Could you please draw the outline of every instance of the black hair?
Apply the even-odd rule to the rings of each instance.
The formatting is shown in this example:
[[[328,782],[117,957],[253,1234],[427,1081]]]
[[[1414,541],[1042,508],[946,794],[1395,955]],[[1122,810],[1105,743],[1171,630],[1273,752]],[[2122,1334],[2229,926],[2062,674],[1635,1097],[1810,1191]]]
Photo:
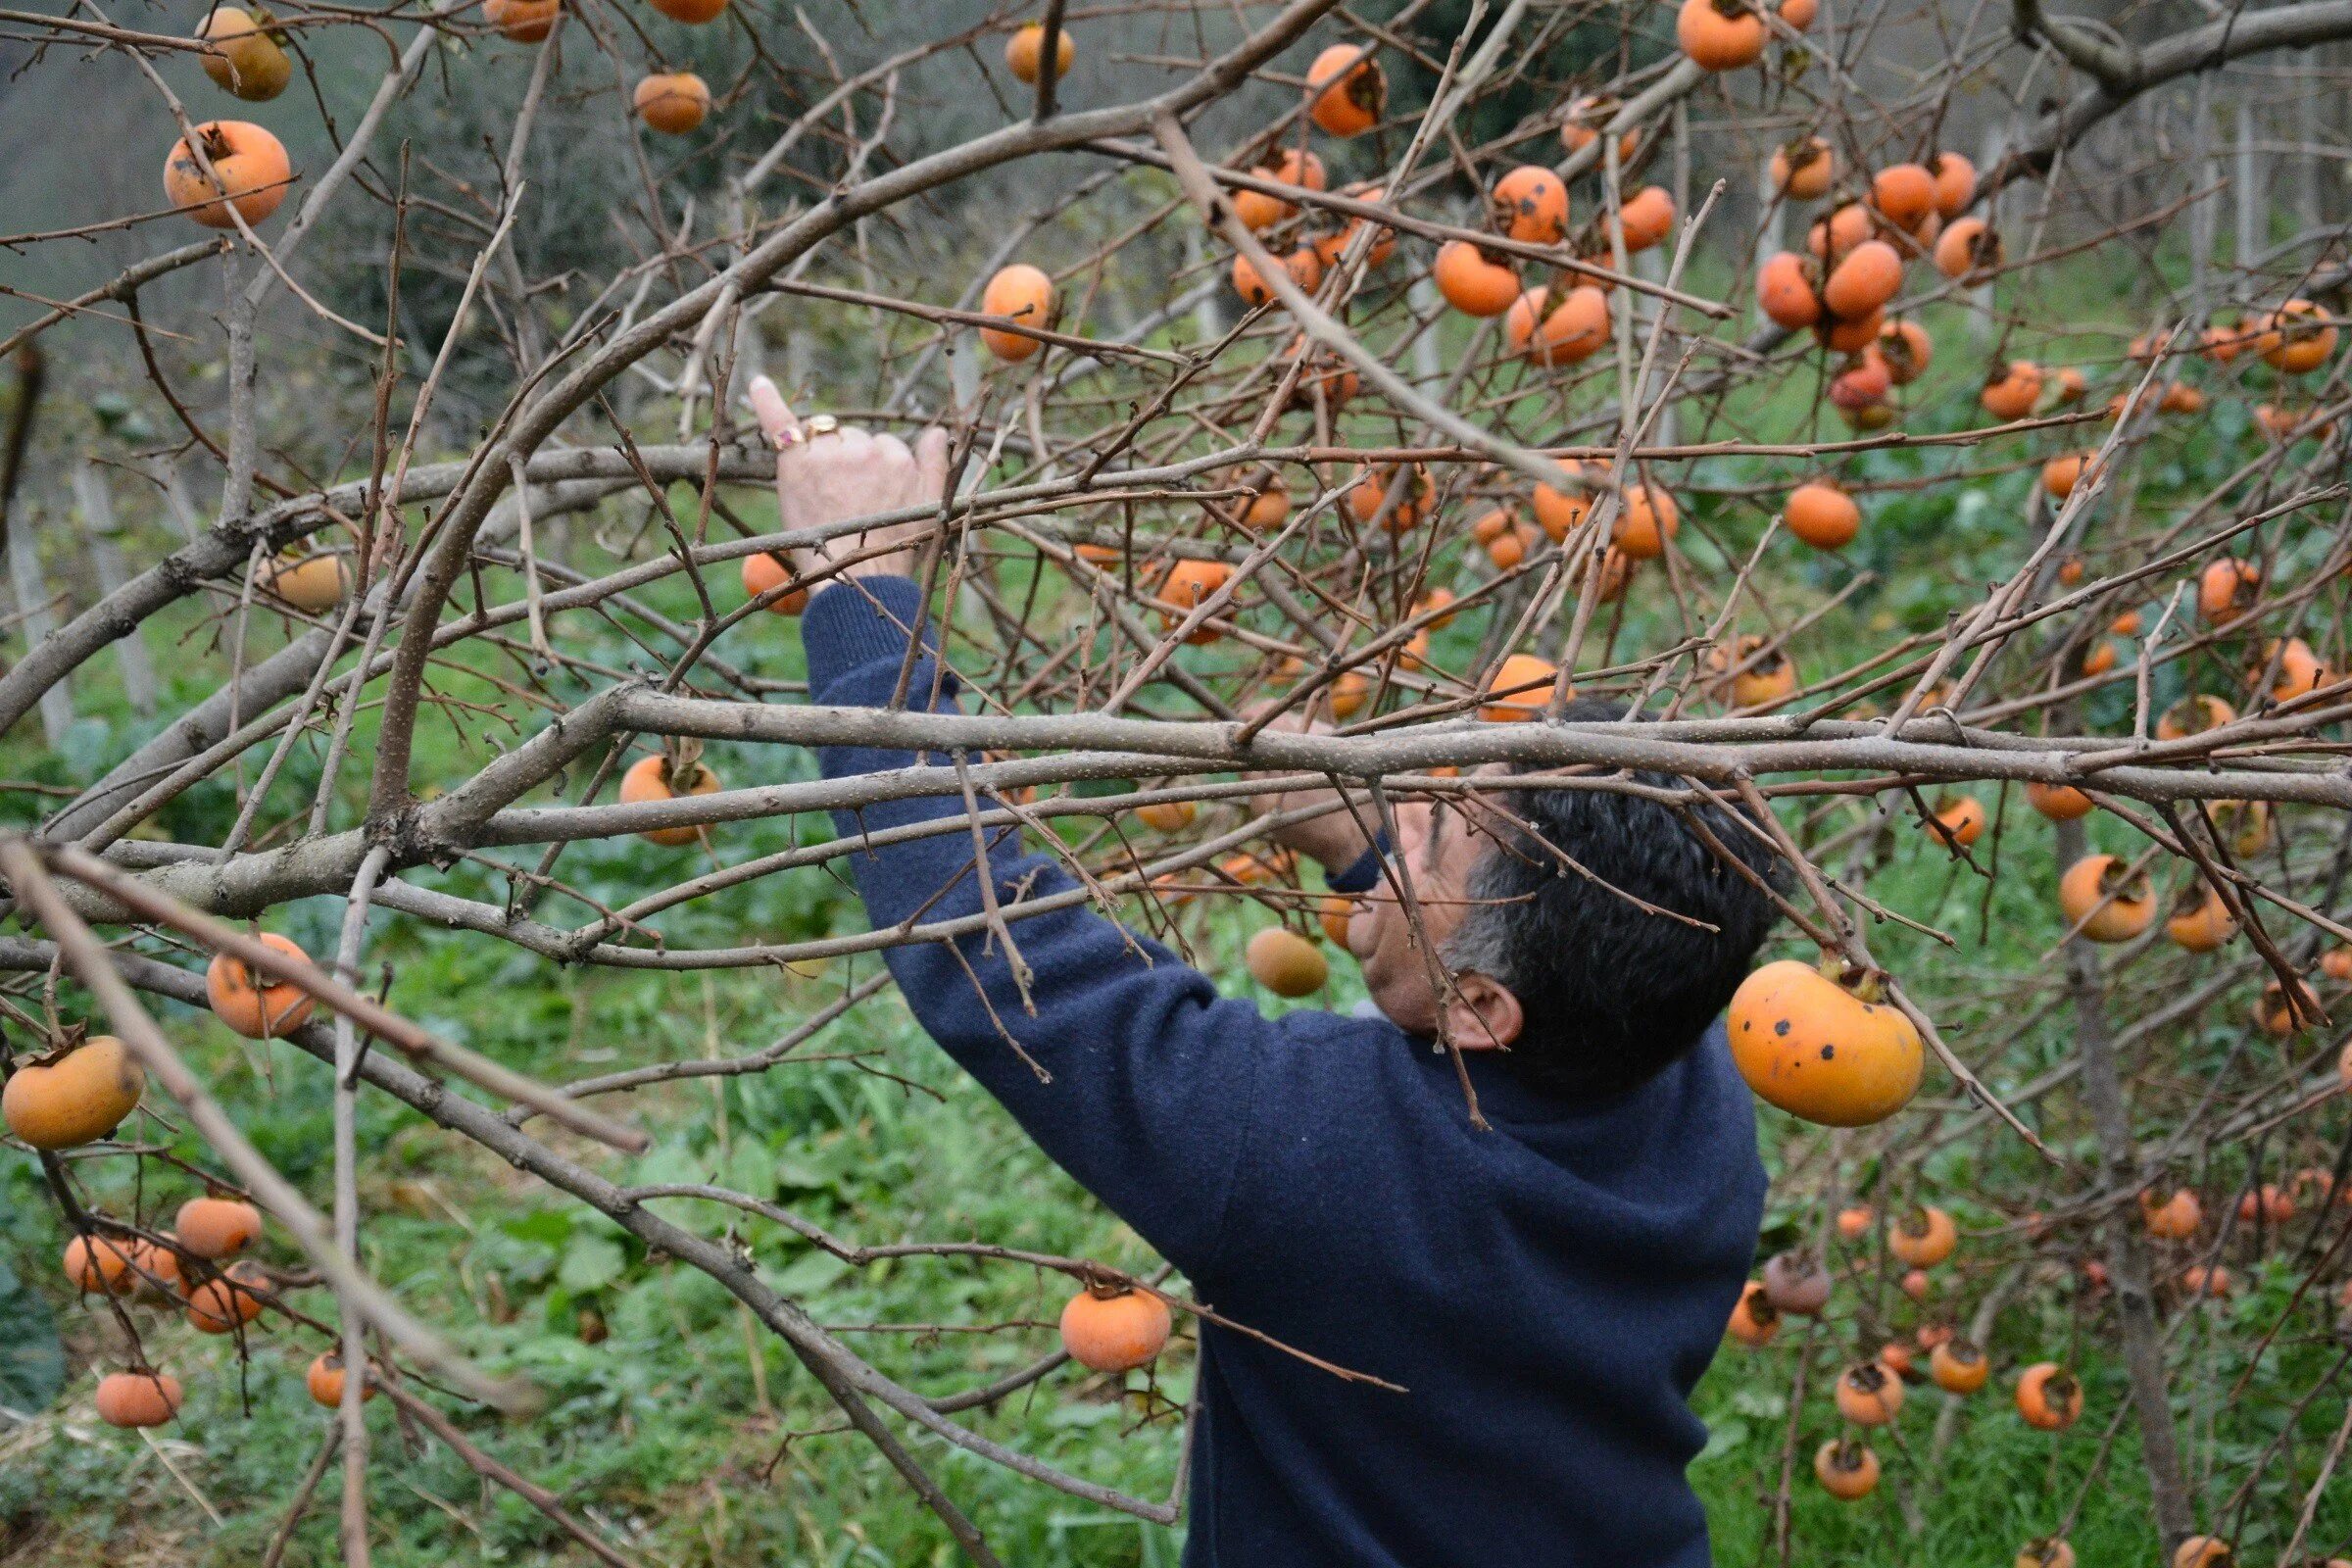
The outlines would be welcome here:
[[[1701,799],[1685,808],[1716,842],[1711,846],[1675,808],[1655,799],[1608,788],[1553,787],[1497,791],[1487,798],[1495,809],[1465,808],[1472,829],[1488,839],[1469,876],[1470,907],[1446,952],[1451,965],[1487,974],[1515,993],[1525,1014],[1522,1032],[1502,1059],[1531,1087],[1562,1096],[1599,1097],[1638,1088],[1687,1053],[1728,1004],[1778,913],[1758,880],[1780,887],[1781,859],[1741,811]],[[1564,709],[1569,721],[1605,722],[1625,717],[1621,705],[1581,698]],[[1690,793],[1687,780],[1636,771],[1631,779],[1665,792]],[[1738,858],[1752,876],[1725,863],[1716,846]],[[1635,899],[1713,928],[1644,908]]]

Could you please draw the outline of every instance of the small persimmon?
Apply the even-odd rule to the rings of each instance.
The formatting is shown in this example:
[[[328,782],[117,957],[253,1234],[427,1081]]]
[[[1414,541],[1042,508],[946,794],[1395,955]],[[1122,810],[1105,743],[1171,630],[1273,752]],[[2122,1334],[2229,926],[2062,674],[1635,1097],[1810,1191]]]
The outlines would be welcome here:
[[[208,174],[184,136],[172,142],[163,172],[166,197],[171,206],[204,227],[233,229],[239,217],[250,226],[266,220],[285,199],[291,177],[291,164],[284,145],[269,130],[253,122],[223,120],[194,126],[195,142],[212,168]]]
[[[2339,332],[2320,307],[2308,300],[2292,299],[2263,318],[2253,346],[2267,365],[2287,374],[2304,374],[2321,368],[2336,348]]]
[[[1880,170],[1872,176],[1871,197],[1880,214],[1895,226],[1908,230],[1915,229],[1928,218],[1936,214],[1937,193],[1935,176],[1926,169],[1914,163],[1898,163]]]
[[[2093,854],[2077,860],[2062,876],[2059,891],[2060,909],[2070,928],[2087,940],[2104,943],[2126,942],[2145,931],[2158,914],[2159,901],[2144,872],[2132,871],[2114,856]]]
[[[1644,186],[1623,202],[1616,215],[1628,253],[1644,251],[1661,243],[1672,230],[1676,218],[1676,209],[1672,196],[1659,185]]]
[[[2043,374],[2039,368],[2030,361],[2016,360],[1988,374],[1980,394],[1981,407],[1995,418],[2009,420],[2021,419],[2031,414],[2042,392]]]
[[[1505,314],[1506,346],[1543,368],[1566,368],[1580,363],[1608,344],[1611,320],[1606,294],[1590,284],[1569,288],[1558,307],[1545,311],[1550,291],[1542,285],[1523,294]]]
[[[773,553],[761,552],[743,559],[740,571],[741,581],[748,600],[755,600],[784,586],[794,578],[791,568]],[[804,585],[781,594],[764,607],[769,612],[787,616],[799,615],[806,608],[809,598],[808,590]]]
[[[2223,1539],[2207,1536],[2191,1536],[2183,1540],[2172,1555],[2172,1568],[2233,1568],[2236,1560],[2233,1546]]]
[[[1315,124],[1334,137],[1348,138],[1373,128],[1385,111],[1387,91],[1386,78],[1367,45],[1335,44],[1320,52],[1306,74],[1308,90],[1314,94],[1309,113]]]
[[[2240,1224],[2251,1225],[2259,1221],[2274,1226],[2288,1223],[2298,1211],[2293,1199],[2277,1184],[2265,1183],[2242,1194],[2239,1199],[2236,1211]]]
[[[1620,509],[1611,526],[1612,544],[1636,561],[1655,559],[1664,553],[1666,542],[1674,538],[1679,529],[1679,510],[1672,496],[1659,488],[1638,483],[1624,489]]]
[[[1775,1339],[1780,1326],[1780,1313],[1761,1283],[1751,1281],[1744,1287],[1735,1304],[1727,1325],[1727,1336],[1749,1348],[1760,1348]]]
[[[1990,1374],[1990,1361],[1981,1349],[1966,1340],[1952,1338],[1935,1347],[1930,1358],[1930,1376],[1937,1387],[1948,1393],[1960,1396],[1972,1395],[1984,1387]]]
[[[1759,653],[1766,641],[1760,636],[1743,636],[1729,652],[1731,665],[1745,664],[1730,681],[1733,704],[1741,709],[1755,709],[1784,701],[1797,689],[1798,673],[1794,663],[1782,649],[1772,649]]]
[[[1841,1373],[1836,1385],[1834,1398],[1839,1415],[1856,1426],[1870,1427],[1886,1425],[1896,1419],[1904,1400],[1904,1390],[1897,1370],[1876,1359],[1852,1364]]]
[[[1345,501],[1350,516],[1361,526],[1379,520],[1391,533],[1405,532],[1426,518],[1433,503],[1434,486],[1425,465],[1380,465],[1367,467],[1346,494]],[[1478,535],[1483,540],[1500,529],[1492,529],[1488,519],[1482,519],[1476,528],[1490,531]]]
[[[1232,272],[1232,279],[1236,292],[1249,306],[1257,307],[1273,303],[1278,297],[1253,261],[1246,255],[1236,255]],[[1323,265],[1313,248],[1303,246],[1279,259],[1284,272],[1300,291],[1311,294],[1321,283]]]
[[[1688,59],[1706,72],[1723,73],[1749,66],[1762,56],[1769,34],[1762,17],[1744,0],[1683,0],[1677,19],[1677,39]]]
[[[553,31],[562,10],[561,0],[484,0],[483,19],[511,41],[533,44],[542,41]]]
[[[1768,1259],[1762,1275],[1763,1291],[1775,1309],[1785,1315],[1815,1316],[1826,1308],[1834,1287],[1829,1272],[1811,1252],[1783,1251]]]
[[[1975,199],[1978,179],[1977,171],[1972,161],[1957,152],[1943,151],[1936,155],[1931,167],[1934,185],[1934,203],[1936,212],[1946,220],[1956,220]]]
[[[282,1038],[309,1019],[315,1004],[310,993],[288,981],[260,978],[244,961],[224,953],[216,955],[206,972],[207,1000],[213,1011],[231,1031],[252,1039]],[[308,955],[293,940],[276,933],[261,933],[258,938],[261,945],[290,959],[308,965]]]
[[[621,804],[666,801],[683,796],[702,796],[715,793],[722,787],[714,771],[697,760],[673,766],[668,757],[658,754],[641,759],[624,771],[618,795]],[[691,824],[647,830],[639,835],[650,842],[666,848],[694,843],[701,829]]]
[[[1862,318],[1887,304],[1901,288],[1902,260],[1890,244],[1873,238],[1854,246],[1830,272],[1822,290],[1823,303],[1833,315],[1848,320]]]
[[[178,1208],[174,1222],[179,1244],[185,1251],[207,1259],[219,1259],[234,1255],[259,1239],[263,1232],[263,1215],[254,1204],[238,1200],[206,1196],[189,1200]]]
[[[993,275],[982,294],[981,311],[987,315],[1004,318],[1034,329],[1048,326],[1054,312],[1054,290],[1052,280],[1041,269],[1020,262],[1005,267]],[[1014,364],[1032,357],[1045,345],[1037,337],[986,326],[979,331],[984,345],[1000,360]]]
[[[1273,993],[1286,998],[1303,997],[1321,989],[1328,980],[1328,962],[1314,943],[1281,926],[1270,926],[1255,933],[1247,944],[1246,961],[1251,976]]]
[[[2095,807],[2095,802],[2086,792],[2070,785],[2029,781],[2026,786],[2027,801],[2036,812],[2053,821],[2075,820],[2089,813]]]
[[[1828,193],[1835,178],[1837,163],[1832,145],[1820,136],[1801,135],[1776,148],[1769,163],[1768,177],[1774,189],[1787,197],[1797,200],[1815,200]]]
[[[1540,718],[1550,703],[1558,673],[1555,665],[1532,655],[1520,653],[1507,656],[1495,669],[1478,712],[1479,718],[1492,722],[1531,721]]]
[[[1875,227],[1870,213],[1860,203],[1848,203],[1816,220],[1807,232],[1807,247],[1814,259],[1826,266],[1839,261],[1854,249],[1871,238]]]
[[[1899,1261],[1916,1268],[1933,1268],[1949,1258],[1958,1247],[1957,1226],[1948,1212],[1935,1205],[1919,1205],[1901,1216],[1888,1228],[1887,1248]]]
[[[2014,1561],[2013,1568],[2077,1568],[2077,1556],[2070,1544],[2061,1538],[2051,1537],[2030,1541],[2021,1548]]]
[[[1322,160],[1310,151],[1285,147],[1272,162],[1262,165],[1254,172],[1272,181],[1317,191],[1326,189],[1327,175]],[[1298,211],[1298,205],[1278,195],[1239,188],[1230,197],[1236,215],[1252,232],[1270,228],[1295,217]]]
[[[2078,1378],[2056,1363],[2043,1361],[2030,1366],[2021,1373],[2015,1391],[2015,1404],[2028,1424],[2039,1430],[2064,1430],[2080,1418],[2083,1405],[2083,1392]]]
[[[2168,938],[2183,950],[2193,953],[2210,953],[2228,944],[2237,934],[2238,924],[2216,889],[2200,880],[2183,887],[2175,900],[2165,927]]]
[[[266,593],[294,610],[316,615],[324,613],[338,606],[350,586],[349,570],[344,558],[328,551],[300,556],[281,555],[273,558],[257,572],[257,585]]]
[[[2091,459],[2089,454],[2072,453],[2050,459],[2042,467],[2040,479],[2043,490],[2054,499],[2064,501],[2069,498],[2090,470]]]
[[[1180,832],[1191,825],[1197,813],[1195,803],[1189,801],[1151,802],[1136,808],[1136,816],[1146,826],[1157,832],[1168,833]]]
[[[1571,213],[1566,185],[1549,169],[1540,165],[1523,165],[1508,172],[1494,186],[1490,197],[1490,209],[1494,226],[1512,240],[1530,244],[1554,245],[1566,237]]]
[[[1933,363],[1934,353],[1933,339],[1925,327],[1915,320],[1906,318],[1886,321],[1882,327],[1875,348],[1886,366],[1891,383],[1896,386],[1907,385],[1923,376]]]
[[[1982,282],[2001,266],[2003,255],[2000,239],[1983,220],[1971,217],[1952,221],[1939,235],[1934,251],[1934,260],[1938,271],[1947,278],[1975,283]]]
[[[1317,919],[1322,932],[1332,944],[1344,950],[1348,948],[1348,926],[1357,906],[1356,902],[1345,896],[1334,894],[1326,897],[1318,906]]]
[[[218,5],[198,27],[196,35],[211,47],[199,58],[204,71],[217,86],[245,101],[262,102],[277,98],[290,82],[293,68],[291,58],[270,31],[267,13],[258,18],[233,5]]]
[[[2156,726],[2156,737],[2161,741],[2172,741],[2202,733],[2233,722],[2237,716],[2233,706],[2220,697],[2209,694],[2194,694],[2180,700],[2161,715]]]
[[[637,83],[632,96],[634,110],[650,128],[667,134],[687,134],[699,127],[707,118],[712,101],[709,86],[699,74],[691,72],[650,74]]]
[[[1502,315],[1519,299],[1522,291],[1518,274],[1502,256],[1483,251],[1479,245],[1467,240],[1451,240],[1439,248],[1432,271],[1432,279],[1448,304],[1470,316],[1482,318]]]
[[[1769,258],[1759,270],[1756,286],[1757,305],[1767,318],[1779,325],[1791,330],[1814,325],[1821,319],[1822,308],[1812,268],[1794,253],[1783,251]]]
[[[1835,1220],[1836,1228],[1842,1239],[1855,1242],[1868,1234],[1876,1218],[1874,1209],[1869,1204],[1854,1204],[1840,1209]]]
[[[1221,561],[1187,559],[1175,562],[1160,582],[1153,596],[1156,603],[1163,607],[1162,619],[1171,629],[1192,612],[1227,585],[1232,575],[1232,568]],[[1188,640],[1202,644],[1218,640],[1223,632],[1206,621],[1192,631]]]
[[[141,1369],[109,1374],[99,1381],[93,1399],[94,1409],[103,1422],[121,1428],[149,1428],[165,1425],[174,1417],[184,1398],[180,1381],[167,1373]]]
[[[339,1354],[330,1350],[317,1356],[306,1370],[306,1390],[315,1403],[329,1409],[338,1408],[342,1401],[347,1380],[344,1362]],[[375,1398],[378,1391],[373,1377],[363,1377],[362,1402]]]
[[[1731,1002],[1726,1024],[1736,1065],[1757,1095],[1785,1111],[1827,1126],[1860,1126],[1883,1120],[1906,1104],[1918,1088],[1924,1066],[1921,1039],[1907,1015],[1884,1002],[1880,976],[1829,972],[1792,960],[1778,960],[1758,968],[1743,981]]]
[[[1167,1304],[1155,1295],[1126,1286],[1100,1288],[1091,1286],[1071,1298],[1060,1315],[1059,1328],[1064,1349],[1079,1363],[1098,1373],[1121,1373],[1148,1365],[1157,1357],[1169,1338],[1173,1322]]]
[[[1034,85],[1043,72],[1044,24],[1032,22],[1021,24],[1008,36],[1004,56],[1007,70],[1021,82]],[[1055,75],[1057,79],[1066,78],[1076,62],[1076,44],[1066,24],[1057,29],[1055,48]]]
[[[1987,816],[1983,804],[1971,795],[1959,794],[1937,804],[1932,819],[1930,838],[1952,849],[1968,849],[1981,838],[1987,824]]]
[[[1875,1489],[1881,1477],[1880,1461],[1869,1447],[1853,1440],[1834,1439],[1824,1443],[1817,1450],[1814,1459],[1814,1470],[1818,1481],[1831,1495],[1840,1500],[1853,1501],[1869,1495]]]
[[[103,1236],[93,1234],[73,1236],[64,1250],[62,1262],[65,1275],[80,1292],[107,1295],[127,1294],[138,1283],[132,1272],[130,1252],[126,1247]]]
[[[265,1305],[264,1296],[270,1288],[267,1276],[255,1265],[243,1262],[232,1265],[224,1274],[195,1287],[186,1297],[186,1313],[189,1323],[202,1334],[226,1335],[259,1316]]]
[[[0,1092],[0,1118],[12,1134],[35,1151],[52,1151],[88,1144],[111,1134],[138,1106],[146,1082],[144,1070],[120,1039],[101,1034],[87,1038],[62,1055],[18,1067]]]
[[[1826,479],[1815,479],[1795,488],[1785,501],[1783,514],[1788,531],[1804,543],[1818,550],[1835,551],[1850,543],[1859,531],[1861,516],[1859,506],[1843,490]]]

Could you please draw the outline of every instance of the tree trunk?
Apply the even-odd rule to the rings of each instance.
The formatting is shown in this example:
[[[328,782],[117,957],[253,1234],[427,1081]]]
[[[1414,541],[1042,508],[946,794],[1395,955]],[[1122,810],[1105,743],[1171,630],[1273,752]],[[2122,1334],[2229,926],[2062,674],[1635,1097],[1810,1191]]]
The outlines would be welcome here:
[[[2172,1416],[2161,1328],[2155,1313],[2145,1242],[2127,1205],[2114,1209],[2106,1223],[2108,1263],[2154,1509],[2167,1558],[2195,1526],[2190,1495],[2183,1474]],[[2139,1181],[2136,1145],[2109,1032],[2096,946],[2077,935],[2065,944],[2068,983],[2076,1009],[2082,1095],[2094,1120],[2101,1184],[2112,1191],[2130,1191]],[[2081,821],[2056,823],[2056,860],[2061,867],[2074,864],[2086,850]]]

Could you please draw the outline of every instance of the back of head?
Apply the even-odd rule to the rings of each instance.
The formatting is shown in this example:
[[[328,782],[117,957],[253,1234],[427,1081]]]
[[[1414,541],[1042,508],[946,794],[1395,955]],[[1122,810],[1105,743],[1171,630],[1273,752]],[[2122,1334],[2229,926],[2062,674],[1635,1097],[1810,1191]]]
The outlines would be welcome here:
[[[1779,858],[1749,821],[1709,802],[1679,809],[1655,798],[1578,780],[1499,792],[1490,798],[1497,809],[1472,811],[1473,828],[1489,839],[1470,875],[1471,906],[1446,948],[1450,964],[1490,975],[1518,997],[1526,1021],[1505,1060],[1530,1086],[1562,1096],[1592,1097],[1624,1092],[1644,1083],[1690,1050],[1730,1001],[1777,914],[1759,880],[1778,884]],[[1625,716],[1618,705],[1583,698],[1564,710],[1568,721],[1605,722]],[[1633,783],[1687,796],[1690,784],[1661,774],[1635,773]],[[1693,817],[1753,875],[1727,864],[1688,819]]]

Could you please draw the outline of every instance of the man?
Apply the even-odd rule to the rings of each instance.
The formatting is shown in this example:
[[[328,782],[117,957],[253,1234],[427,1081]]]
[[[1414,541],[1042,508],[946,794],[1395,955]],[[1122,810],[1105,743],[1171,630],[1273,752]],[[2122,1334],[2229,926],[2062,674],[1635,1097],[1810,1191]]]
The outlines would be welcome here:
[[[999,840],[989,869],[1030,973],[1025,1007],[1004,946],[987,935],[893,948],[888,963],[921,1024],[1053,1157],[1180,1268],[1221,1315],[1402,1391],[1336,1376],[1263,1342],[1204,1323],[1187,1563],[1195,1568],[1398,1568],[1490,1563],[1704,1568],[1706,1520],[1683,1473],[1705,1438],[1686,1399],[1712,1356],[1752,1258],[1764,1191],[1749,1102],[1716,1021],[1772,920],[1771,902],[1658,801],[1628,791],[1530,781],[1474,806],[1399,805],[1390,845],[1342,808],[1279,835],[1363,901],[1348,934],[1380,1017],[1295,1011],[1272,1020],[1081,904],[1023,919],[1017,905],[1072,885],[1054,863]],[[928,522],[836,540],[825,553],[844,574],[815,595],[803,622],[812,700],[829,706],[954,705],[955,680],[939,671],[910,548]],[[801,529],[939,500],[946,442],[803,427],[763,379],[753,404],[776,445],[782,524]],[[860,851],[850,860],[874,927],[968,916],[983,907],[969,834],[952,832]],[[963,813],[959,796],[883,803],[839,817],[845,834]],[[1748,825],[1709,808],[1709,833],[1765,878],[1773,864]],[[913,764],[911,754],[835,747],[821,758],[831,778]],[[1456,1064],[1437,1039],[1455,1045],[1486,1125],[1474,1124]]]

